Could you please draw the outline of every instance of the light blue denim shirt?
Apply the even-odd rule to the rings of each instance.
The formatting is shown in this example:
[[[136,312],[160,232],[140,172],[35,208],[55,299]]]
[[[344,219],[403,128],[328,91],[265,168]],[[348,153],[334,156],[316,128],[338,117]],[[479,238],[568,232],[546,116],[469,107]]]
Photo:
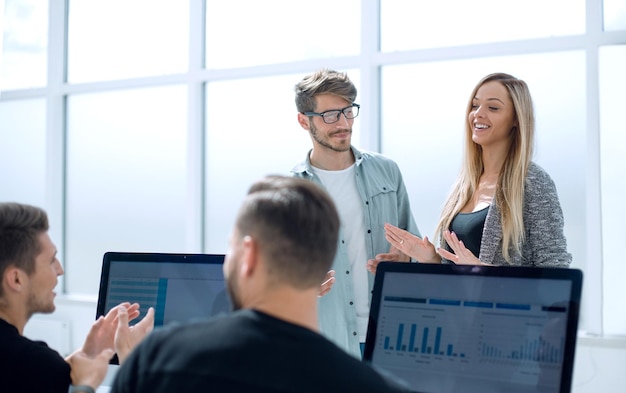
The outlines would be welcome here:
[[[374,258],[376,254],[389,252],[390,244],[385,240],[384,224],[389,223],[409,231],[417,236],[421,236],[413,218],[407,193],[400,170],[395,162],[380,154],[369,152],[361,152],[352,147],[355,159],[357,188],[364,205],[366,238],[367,259]],[[351,276],[351,266],[347,252],[347,246],[342,240],[343,236],[341,228],[337,253],[332,267],[336,272],[336,280],[330,292],[319,299],[319,322],[322,333],[328,338],[357,358],[361,357],[353,283]],[[313,173],[309,151],[304,162],[300,163],[291,170],[292,175],[312,180],[321,185],[321,180]],[[374,279],[373,274],[368,274],[370,295],[370,302]]]

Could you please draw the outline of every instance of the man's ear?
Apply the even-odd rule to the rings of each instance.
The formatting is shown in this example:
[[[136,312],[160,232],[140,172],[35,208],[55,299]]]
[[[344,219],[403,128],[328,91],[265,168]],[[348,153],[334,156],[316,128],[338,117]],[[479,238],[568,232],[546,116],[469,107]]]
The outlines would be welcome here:
[[[2,277],[2,284],[5,290],[9,290],[13,292],[18,292],[22,290],[25,281],[27,276],[24,271],[14,266],[9,266],[5,271]]]
[[[304,129],[308,131],[310,130],[309,117],[301,113],[298,113],[298,122],[301,126]]]
[[[243,249],[239,275],[240,274],[246,277],[248,277],[252,275],[257,268],[258,260],[258,252],[259,254],[258,244],[255,239],[248,235],[242,239],[242,249]]]

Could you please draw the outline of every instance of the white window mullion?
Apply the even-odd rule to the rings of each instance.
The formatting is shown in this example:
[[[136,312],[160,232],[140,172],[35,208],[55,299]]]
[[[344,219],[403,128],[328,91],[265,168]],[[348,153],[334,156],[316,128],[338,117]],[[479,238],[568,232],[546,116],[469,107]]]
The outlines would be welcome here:
[[[204,213],[205,183],[204,169],[205,165],[204,154],[205,149],[204,110],[204,85],[202,77],[205,55],[205,0],[190,0],[189,11],[189,60],[187,89],[188,87],[187,144],[187,188],[188,192],[186,212],[187,224],[186,245],[188,252],[204,252]]]
[[[66,34],[68,1],[50,1],[49,2],[48,34],[47,77],[46,100],[47,98],[46,127],[47,146],[46,159],[47,163],[46,168],[46,204],[51,226],[51,237],[55,240],[59,258],[63,263],[66,244],[65,221],[65,164],[66,160],[65,151],[66,142],[65,137],[65,97],[63,90],[66,78],[67,38]],[[63,280],[61,289],[64,293],[66,285]]]

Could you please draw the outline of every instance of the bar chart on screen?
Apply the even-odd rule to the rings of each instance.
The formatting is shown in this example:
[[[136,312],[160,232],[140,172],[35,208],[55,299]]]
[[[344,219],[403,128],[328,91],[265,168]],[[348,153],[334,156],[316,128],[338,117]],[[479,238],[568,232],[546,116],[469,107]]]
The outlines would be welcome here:
[[[435,373],[453,369],[456,373],[478,376],[482,373],[498,376],[497,370],[501,370],[503,378],[526,380],[530,377],[550,374],[552,379],[558,378],[563,358],[564,346],[563,325],[565,319],[559,317],[567,310],[538,304],[522,304],[483,302],[455,299],[413,298],[388,296],[383,300],[388,303],[379,318],[375,356],[388,364],[410,368],[418,367],[422,371]]]
[[[392,343],[392,336],[384,336],[384,350],[422,354],[456,357],[465,358],[465,352],[457,352],[453,344],[442,342],[443,328],[440,326],[433,328],[429,326],[420,327],[415,323],[408,324],[404,323],[399,323],[397,329],[397,333]],[[404,343],[408,332],[408,345]]]

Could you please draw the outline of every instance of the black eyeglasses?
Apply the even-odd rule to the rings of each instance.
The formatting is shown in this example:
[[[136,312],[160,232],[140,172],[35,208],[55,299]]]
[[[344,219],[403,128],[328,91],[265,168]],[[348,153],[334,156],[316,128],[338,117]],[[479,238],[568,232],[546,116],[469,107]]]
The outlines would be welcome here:
[[[331,124],[339,121],[340,116],[342,112],[346,119],[353,119],[357,117],[359,113],[360,108],[359,104],[354,103],[349,106],[342,109],[336,110],[330,110],[322,112],[321,113],[308,111],[306,112],[300,112],[307,116],[321,116],[325,124]]]

